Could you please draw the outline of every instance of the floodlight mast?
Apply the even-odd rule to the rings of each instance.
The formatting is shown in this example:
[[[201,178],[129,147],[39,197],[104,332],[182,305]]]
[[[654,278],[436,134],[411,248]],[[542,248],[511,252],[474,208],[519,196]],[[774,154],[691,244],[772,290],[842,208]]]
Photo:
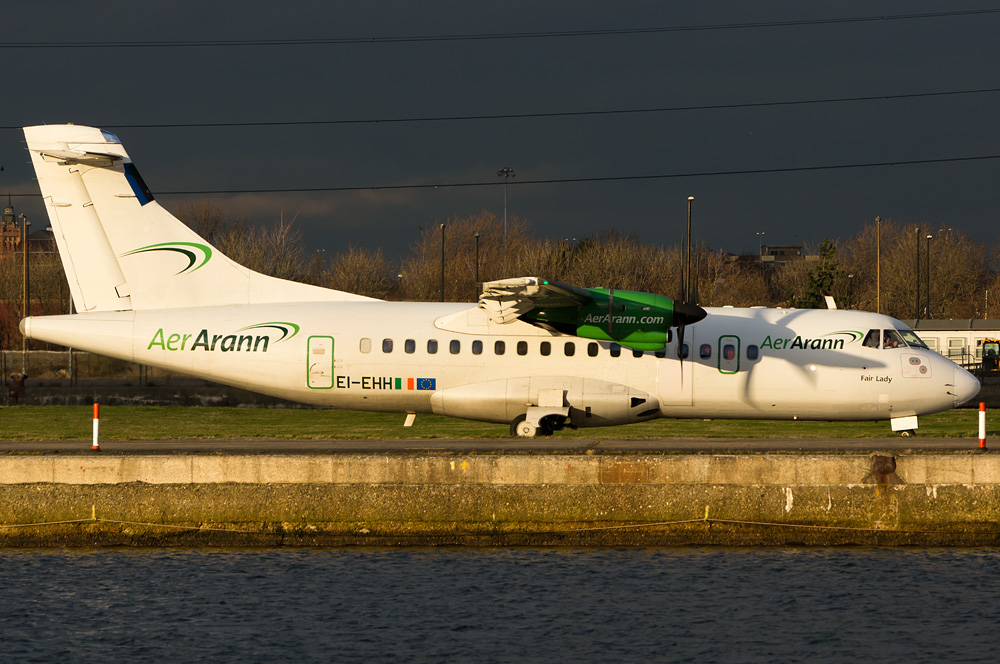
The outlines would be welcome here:
[[[507,213],[508,191],[508,182],[509,178],[516,177],[516,173],[512,168],[504,167],[497,171],[497,177],[504,177],[504,247],[506,252],[507,240]]]

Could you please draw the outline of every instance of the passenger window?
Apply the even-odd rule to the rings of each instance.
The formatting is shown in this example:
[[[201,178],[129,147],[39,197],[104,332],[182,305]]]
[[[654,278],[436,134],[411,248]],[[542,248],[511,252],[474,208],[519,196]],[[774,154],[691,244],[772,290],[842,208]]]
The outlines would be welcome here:
[[[449,345],[449,349],[451,354],[458,354],[460,351],[460,340],[451,340]]]
[[[863,347],[878,348],[879,346],[879,342],[880,334],[878,329],[870,329],[867,334],[863,342]]]
[[[361,338],[360,341],[360,351],[363,353],[369,353],[371,350],[371,338]]]
[[[478,355],[482,354],[483,350],[483,343],[479,340],[475,340],[472,344],[472,352],[474,355]]]
[[[588,345],[588,356],[593,357],[597,357],[599,349],[599,345],[595,342],[590,342]]]
[[[505,342],[501,340],[495,342],[494,349],[495,355],[503,355],[505,352]]]
[[[690,350],[689,345],[685,343],[682,345],[681,352],[681,359],[688,359],[690,354]]]
[[[517,344],[517,353],[519,356],[523,356],[527,354],[528,346],[526,341],[518,341]]]
[[[654,356],[657,358],[662,359],[666,357],[666,353],[667,353],[666,349],[662,349],[664,350],[659,350],[654,352]]]
[[[644,353],[644,351],[638,350],[633,349],[632,353],[634,358],[639,358],[643,357]]]
[[[549,356],[551,352],[551,344],[547,341],[543,341],[540,345],[540,354],[543,356]]]
[[[572,342],[566,342],[564,346],[564,352],[567,357],[572,357],[575,353],[575,344]]]
[[[700,347],[700,357],[703,359],[707,359],[711,358],[711,345],[707,344],[702,344]]]
[[[382,343],[382,349],[383,353],[391,353],[393,349],[393,343],[392,339],[384,339]]]
[[[723,345],[722,353],[725,360],[731,360],[735,359],[736,354],[736,350],[734,345],[730,344]]]
[[[428,340],[427,345],[427,350],[428,354],[436,354],[438,350],[438,344],[437,340]]]
[[[404,343],[404,349],[406,353],[411,354],[415,352],[415,340],[411,339],[407,339]]]
[[[620,357],[621,351],[621,346],[615,342],[610,345],[610,353],[611,357],[616,357],[614,358]]]
[[[750,360],[757,360],[759,356],[759,350],[758,346],[754,345],[748,345],[747,348],[747,358]]]

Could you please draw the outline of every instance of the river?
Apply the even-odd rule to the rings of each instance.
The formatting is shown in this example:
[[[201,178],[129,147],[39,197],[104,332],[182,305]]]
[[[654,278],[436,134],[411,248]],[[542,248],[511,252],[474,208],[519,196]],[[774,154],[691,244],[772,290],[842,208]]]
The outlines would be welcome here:
[[[4,662],[168,661],[255,662],[640,662],[663,661],[734,662],[996,662],[1000,590],[1000,549],[759,548],[539,549],[499,548],[344,548],[338,549],[58,549],[0,551],[0,637]]]

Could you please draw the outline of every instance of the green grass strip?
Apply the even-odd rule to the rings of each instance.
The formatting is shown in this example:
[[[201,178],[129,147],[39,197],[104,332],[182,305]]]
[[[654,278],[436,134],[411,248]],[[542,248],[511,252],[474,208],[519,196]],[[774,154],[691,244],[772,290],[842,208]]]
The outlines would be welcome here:
[[[101,411],[101,440],[211,439],[215,438],[313,440],[340,439],[481,438],[501,438],[509,435],[509,426],[419,414],[413,427],[403,428],[404,415],[399,413],[376,413],[336,410],[155,406],[102,406]],[[876,422],[824,422],[747,420],[660,419],[640,424],[561,431],[555,438],[622,439],[667,438],[884,438],[894,436],[888,421]],[[20,406],[0,408],[0,441],[44,440],[90,440],[92,435],[92,406]],[[918,434],[924,437],[955,437],[978,438],[978,411],[971,409],[960,409],[920,418]],[[987,435],[994,438],[999,431],[990,430]]]

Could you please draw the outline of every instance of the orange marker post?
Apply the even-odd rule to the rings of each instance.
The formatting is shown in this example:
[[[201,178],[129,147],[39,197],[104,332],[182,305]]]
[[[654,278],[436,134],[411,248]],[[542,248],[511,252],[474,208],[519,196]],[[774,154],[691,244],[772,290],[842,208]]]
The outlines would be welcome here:
[[[979,450],[987,450],[985,441],[986,435],[986,424],[985,411],[986,409],[985,402],[980,402],[979,407]]]
[[[100,451],[99,440],[99,405],[96,401],[93,405],[93,439],[92,450],[96,451]]]

